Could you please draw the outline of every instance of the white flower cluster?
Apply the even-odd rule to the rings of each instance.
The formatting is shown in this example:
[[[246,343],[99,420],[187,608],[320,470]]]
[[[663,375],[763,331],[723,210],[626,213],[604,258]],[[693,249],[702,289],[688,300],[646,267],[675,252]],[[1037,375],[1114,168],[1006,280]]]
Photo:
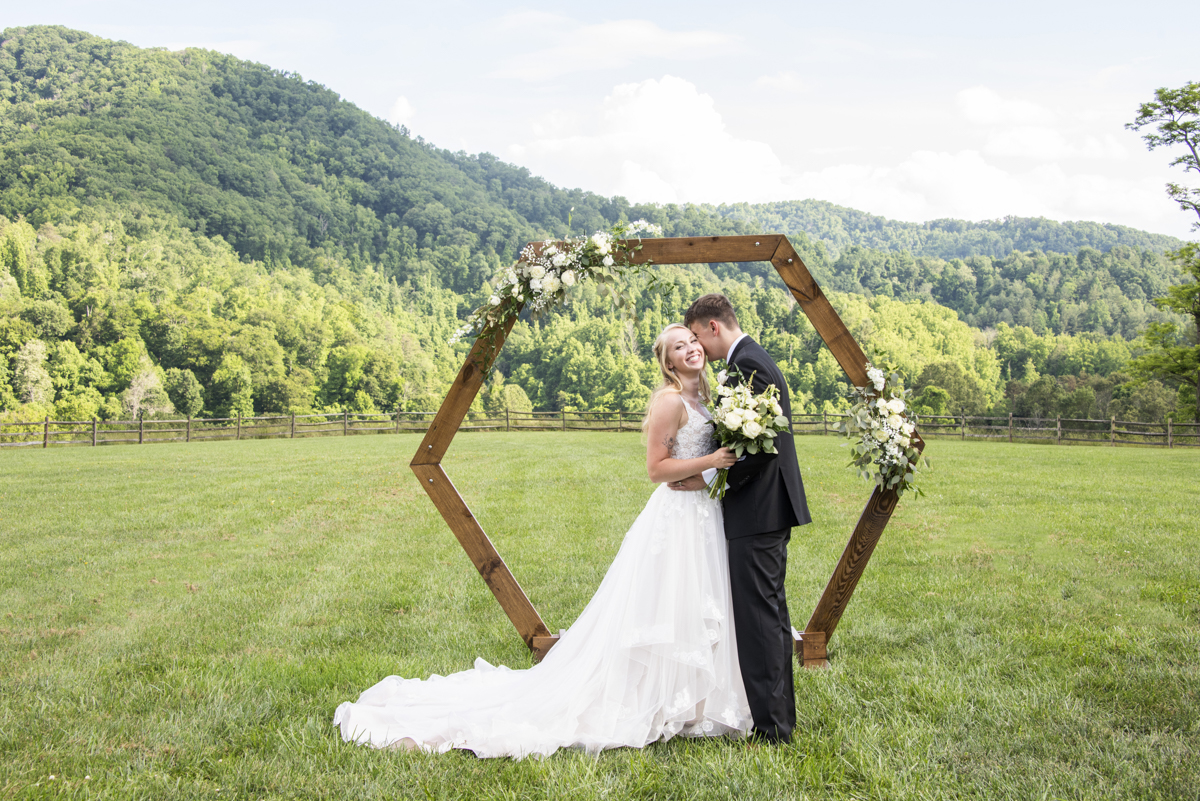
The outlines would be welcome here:
[[[568,289],[581,282],[601,274],[611,279],[613,271],[619,272],[626,263],[622,258],[631,249],[620,239],[636,236],[642,232],[657,236],[662,236],[662,227],[641,220],[619,224],[609,232],[599,231],[589,237],[563,241],[546,240],[539,245],[529,244],[522,251],[518,260],[502,274],[487,303],[475,311],[464,325],[457,330],[449,342],[453,344],[509,317],[515,317],[522,308],[528,308],[534,316],[564,301]]]
[[[774,439],[777,431],[787,429],[788,421],[782,414],[782,409],[777,399],[777,391],[768,391],[757,397],[753,395],[751,386],[745,382],[731,388],[720,375],[717,393],[720,399],[713,410],[713,421],[733,433],[740,433],[748,441],[744,447],[751,453],[758,453],[755,441],[765,433],[767,440]],[[773,452],[773,445],[762,448],[769,452]]]
[[[908,391],[904,389],[902,376],[894,371],[888,373],[867,362],[868,387],[856,387],[851,393],[854,402],[847,414],[846,421],[840,426],[841,432],[852,439],[853,465],[859,468],[860,475],[886,489],[896,489],[901,495],[905,491],[919,492],[915,485],[917,464],[922,457],[919,449],[914,446],[915,419],[906,402]]]
[[[757,396],[753,394],[751,379],[746,379],[733,386],[729,386],[727,373],[722,370],[718,377],[717,401],[713,410],[714,438],[719,444],[733,450],[739,458],[744,454],[771,453],[776,453],[774,440],[780,432],[788,430],[789,422],[778,400],[779,390],[773,383]],[[719,471],[710,489],[710,498],[723,497],[726,486],[727,469]]]

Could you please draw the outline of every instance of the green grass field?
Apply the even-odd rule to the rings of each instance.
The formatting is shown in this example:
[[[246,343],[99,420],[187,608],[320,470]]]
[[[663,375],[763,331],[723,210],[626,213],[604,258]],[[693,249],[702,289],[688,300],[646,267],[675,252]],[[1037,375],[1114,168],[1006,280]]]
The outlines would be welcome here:
[[[729,741],[679,741],[590,758],[575,751],[523,762],[376,751],[344,744],[330,722],[334,708],[389,673],[422,676],[468,668],[476,655],[517,667],[530,664],[528,653],[406,466],[419,439],[404,435],[0,452],[0,798],[164,798],[1199,798],[1200,792],[1200,542],[1196,530],[1198,452],[934,441],[926,498],[902,501],[831,644],[832,669],[797,672],[798,732],[791,746],[773,749]],[[460,434],[445,465],[551,629],[568,626],[587,601],[649,491],[636,434]],[[838,438],[801,438],[800,458],[816,523],[793,532],[788,586],[793,619],[803,626],[870,490],[847,470]]]

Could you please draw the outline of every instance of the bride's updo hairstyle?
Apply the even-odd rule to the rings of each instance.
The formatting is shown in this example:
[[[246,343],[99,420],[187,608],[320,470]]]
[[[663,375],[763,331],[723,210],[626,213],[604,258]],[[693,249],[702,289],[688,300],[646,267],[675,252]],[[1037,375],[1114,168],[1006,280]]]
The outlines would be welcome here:
[[[660,371],[662,382],[653,392],[647,404],[646,411],[642,424],[643,433],[648,430],[650,417],[657,401],[665,393],[671,392],[678,393],[682,392],[682,383],[671,369],[667,358],[666,343],[668,333],[675,329],[681,329],[691,334],[690,329],[679,323],[672,323],[666,326],[654,342],[653,349]],[[706,372],[701,372],[699,387],[699,394],[705,403],[711,403],[711,394]]]

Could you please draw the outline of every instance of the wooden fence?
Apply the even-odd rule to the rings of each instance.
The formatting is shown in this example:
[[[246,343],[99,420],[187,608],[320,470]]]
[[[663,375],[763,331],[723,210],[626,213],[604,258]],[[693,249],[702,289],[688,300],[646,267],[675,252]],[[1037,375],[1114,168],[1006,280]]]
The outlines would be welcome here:
[[[287,438],[409,432],[425,432],[434,412],[396,412],[388,414],[349,413],[221,418],[195,418],[174,420],[140,419],[121,421],[57,421],[47,418],[34,422],[0,423],[0,447],[43,447],[69,445],[141,444],[159,442],[186,442],[221,439]],[[1077,443],[1099,445],[1145,445],[1169,447],[1200,447],[1200,424],[1166,421],[1162,423],[1064,418],[1037,418],[921,415],[919,427],[924,439],[951,437],[1022,442]],[[508,412],[501,416],[469,416],[460,430],[493,431],[640,431],[642,413],[618,412]],[[796,435],[835,435],[841,415],[821,414],[795,414],[791,425]]]

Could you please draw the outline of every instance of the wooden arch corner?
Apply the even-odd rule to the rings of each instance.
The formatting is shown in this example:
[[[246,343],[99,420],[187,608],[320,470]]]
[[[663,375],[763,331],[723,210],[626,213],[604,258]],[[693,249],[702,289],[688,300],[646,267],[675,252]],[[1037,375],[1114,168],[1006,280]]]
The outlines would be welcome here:
[[[440,464],[486,376],[482,366],[493,363],[514,323],[510,321],[499,330],[479,335],[411,462],[411,468],[519,634],[539,662],[556,640]],[[634,263],[679,264],[770,261],[853,385],[867,386],[866,357],[786,237],[781,235],[646,239],[632,257]],[[894,490],[874,489],[838,563],[804,631],[796,641],[796,654],[806,666],[826,666],[826,646],[840,619],[899,498]]]

